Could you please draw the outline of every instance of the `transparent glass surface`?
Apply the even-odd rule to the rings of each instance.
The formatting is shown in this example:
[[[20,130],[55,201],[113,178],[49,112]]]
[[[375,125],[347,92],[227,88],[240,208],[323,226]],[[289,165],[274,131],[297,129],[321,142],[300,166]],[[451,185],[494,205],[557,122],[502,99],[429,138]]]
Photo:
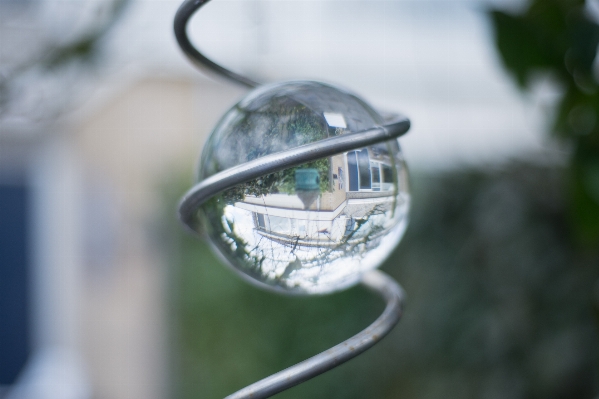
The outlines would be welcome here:
[[[252,281],[275,290],[306,294],[332,292],[358,283],[361,273],[379,266],[396,246],[405,231],[409,202],[406,168],[397,139],[343,153],[270,174],[228,190],[214,197],[200,209],[201,218],[213,246],[226,262]],[[203,151],[200,166],[200,180],[220,171],[262,156],[333,136],[370,128],[383,122],[381,116],[362,100],[350,93],[320,83],[310,82],[290,82],[261,87],[253,91],[226,114],[212,133]]]

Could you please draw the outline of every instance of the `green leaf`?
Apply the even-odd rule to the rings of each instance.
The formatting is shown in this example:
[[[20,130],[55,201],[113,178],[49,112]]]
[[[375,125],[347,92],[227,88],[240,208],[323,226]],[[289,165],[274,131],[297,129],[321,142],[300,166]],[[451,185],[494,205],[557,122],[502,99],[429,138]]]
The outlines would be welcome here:
[[[495,37],[496,45],[502,57],[504,65],[515,77],[519,86],[523,88],[527,87],[529,75],[536,69],[541,68],[551,68],[552,64],[551,58],[539,43],[534,32],[531,27],[523,17],[510,15],[500,11],[491,11],[491,17],[495,32]]]
[[[571,215],[575,230],[579,239],[583,244],[596,248],[599,244],[599,145],[593,136],[580,141],[573,160],[572,171],[572,194]]]

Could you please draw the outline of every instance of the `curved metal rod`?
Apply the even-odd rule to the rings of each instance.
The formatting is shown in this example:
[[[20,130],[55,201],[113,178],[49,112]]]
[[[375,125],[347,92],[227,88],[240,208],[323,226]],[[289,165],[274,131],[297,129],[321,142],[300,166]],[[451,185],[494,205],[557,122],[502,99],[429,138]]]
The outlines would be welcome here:
[[[248,78],[227,69],[215,63],[206,57],[196,49],[190,41],[187,34],[187,24],[192,15],[202,6],[209,2],[209,0],[185,0],[179,8],[175,16],[174,23],[174,30],[176,38],[181,48],[189,59],[200,68],[206,68],[238,84],[251,88],[258,86],[258,83]]]
[[[187,192],[180,203],[179,214],[181,221],[191,229],[197,231],[196,211],[203,203],[216,194],[227,189],[267,174],[318,159],[396,138],[407,132],[411,122],[403,116],[396,116],[389,119],[384,126],[379,126],[363,131],[340,135],[256,159],[220,172],[198,183]],[[382,314],[366,329],[347,340],[315,356],[246,387],[226,397],[226,399],[259,399],[269,397],[319,375],[351,359],[367,350],[388,334],[401,318],[404,298],[403,290],[396,281],[381,271],[375,270],[363,274],[361,282],[365,287],[378,294],[386,301],[386,307]],[[224,68],[207,58],[194,47],[187,35],[186,26],[192,15],[210,0],[186,0],[177,11],[174,22],[175,35],[180,46],[189,59],[198,67],[208,69],[234,82],[250,88],[259,85],[254,81]]]
[[[248,386],[226,397],[225,399],[260,399],[269,397],[310,379],[331,369],[345,362],[362,353],[374,345],[381,339],[390,332],[400,319],[403,311],[404,294],[402,289],[396,281],[386,274],[378,270],[374,270],[364,274],[362,283],[365,287],[381,296],[387,303],[384,311],[370,326],[356,335],[341,343],[321,353],[295,365],[272,375]]]
[[[225,190],[260,177],[264,175],[326,157],[364,147],[399,137],[409,130],[410,122],[406,117],[396,116],[394,120],[390,120],[385,125],[358,132],[348,133],[328,138],[291,149],[268,155],[244,163],[215,174],[193,186],[184,196],[179,207],[179,216],[181,221],[193,231],[197,231],[196,211],[203,203],[216,194]]]

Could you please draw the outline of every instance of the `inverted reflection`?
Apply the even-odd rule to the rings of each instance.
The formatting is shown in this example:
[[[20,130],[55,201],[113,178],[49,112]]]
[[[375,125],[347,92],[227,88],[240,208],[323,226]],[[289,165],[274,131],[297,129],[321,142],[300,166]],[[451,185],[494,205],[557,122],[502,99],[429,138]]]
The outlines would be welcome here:
[[[352,285],[358,281],[362,272],[379,266],[398,243],[406,227],[409,199],[405,166],[397,139],[343,153],[270,174],[235,187],[214,198],[202,207],[202,217],[212,243],[229,264],[252,280],[272,288],[301,293],[326,293]],[[381,116],[355,96],[328,86],[311,82],[293,82],[256,90],[227,113],[211,136],[204,151],[201,174],[203,178],[232,166],[272,153],[329,137],[369,128],[382,122]]]

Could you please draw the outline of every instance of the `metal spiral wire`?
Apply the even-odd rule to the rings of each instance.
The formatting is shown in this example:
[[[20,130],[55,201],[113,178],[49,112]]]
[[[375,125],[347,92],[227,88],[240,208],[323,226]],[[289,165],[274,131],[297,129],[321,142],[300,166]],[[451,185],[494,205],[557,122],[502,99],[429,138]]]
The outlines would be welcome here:
[[[213,196],[227,189],[267,174],[315,160],[397,138],[407,132],[410,127],[410,121],[403,116],[395,115],[387,118],[385,124],[362,131],[343,134],[259,158],[228,169],[213,175],[192,187],[184,196],[179,207],[179,217],[186,226],[195,232],[199,232],[199,223],[197,219],[197,211],[202,204]],[[404,294],[399,284],[389,276],[378,270],[366,272],[362,277],[361,284],[381,297],[386,303],[385,310],[371,325],[356,335],[329,349],[306,360],[254,383],[226,397],[225,399],[257,399],[266,398],[306,381],[335,367],[355,357],[371,347],[391,331],[400,319],[403,311]],[[250,88],[258,86],[257,82],[220,66],[203,55],[191,42],[187,34],[187,24],[193,14],[210,0],[185,0],[177,11],[174,21],[175,36],[181,48],[188,58],[198,67],[210,71],[235,83]]]
[[[385,310],[373,323],[364,330],[345,341],[321,353],[295,365],[272,375],[248,386],[226,397],[225,399],[259,399],[269,397],[289,388],[306,381],[339,365],[366,351],[391,331],[402,316],[404,295],[402,289],[394,279],[378,270],[365,273],[362,279],[362,285],[381,296],[387,303]]]
[[[174,23],[174,29],[175,35],[180,47],[191,61],[194,64],[201,69],[206,69],[228,79],[233,82],[249,88],[257,87],[260,84],[248,78],[231,71],[217,64],[206,57],[193,46],[188,37],[186,29],[190,17],[201,7],[211,0],[187,0],[182,3],[175,16]]]

